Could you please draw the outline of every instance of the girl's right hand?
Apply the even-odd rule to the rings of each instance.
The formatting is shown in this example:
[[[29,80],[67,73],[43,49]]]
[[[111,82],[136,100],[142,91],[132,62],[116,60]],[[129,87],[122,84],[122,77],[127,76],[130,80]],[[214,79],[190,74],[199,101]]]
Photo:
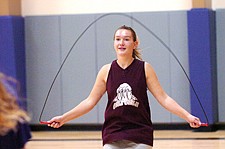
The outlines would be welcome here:
[[[53,118],[49,121],[48,120],[48,125],[49,127],[58,128],[62,126],[64,124],[62,116],[57,116]]]

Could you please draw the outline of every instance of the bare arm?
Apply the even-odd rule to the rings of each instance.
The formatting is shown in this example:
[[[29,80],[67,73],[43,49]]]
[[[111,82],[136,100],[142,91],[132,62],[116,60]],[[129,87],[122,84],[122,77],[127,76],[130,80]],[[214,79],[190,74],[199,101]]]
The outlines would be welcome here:
[[[166,93],[161,86],[156,75],[154,70],[153,69],[150,64],[146,63],[145,64],[145,69],[146,79],[147,85],[149,90],[152,94],[163,107],[172,113],[187,121],[190,125],[192,127],[200,127],[201,124],[200,119],[192,115],[183,108],[174,100],[169,96]]]
[[[109,68],[110,68],[110,64],[109,64],[102,67],[97,76],[95,83],[91,92],[88,97],[75,107],[61,116],[57,116],[51,119],[51,120],[47,122],[51,124],[47,125],[56,128],[60,127],[67,122],[71,120],[79,117],[87,113],[94,108],[105,92],[106,90],[106,82],[108,74]]]

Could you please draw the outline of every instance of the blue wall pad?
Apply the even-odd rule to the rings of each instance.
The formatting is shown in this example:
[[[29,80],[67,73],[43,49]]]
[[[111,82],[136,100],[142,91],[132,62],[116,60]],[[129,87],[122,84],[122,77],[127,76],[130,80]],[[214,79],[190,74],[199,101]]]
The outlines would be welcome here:
[[[189,55],[190,78],[201,101],[202,105],[204,108],[210,124],[212,124],[218,121],[217,87],[216,66],[216,40],[215,17],[215,12],[211,10],[202,8],[204,9],[193,9],[188,12],[188,33]],[[191,88],[191,109],[192,113],[200,118],[202,122],[206,122],[207,120],[194,93]]]
[[[11,16],[0,16],[0,71],[8,75],[17,79],[20,83],[21,90],[20,91],[22,97],[26,97],[26,92],[25,63],[25,43],[24,38],[25,40],[24,33],[24,19],[23,17]]]

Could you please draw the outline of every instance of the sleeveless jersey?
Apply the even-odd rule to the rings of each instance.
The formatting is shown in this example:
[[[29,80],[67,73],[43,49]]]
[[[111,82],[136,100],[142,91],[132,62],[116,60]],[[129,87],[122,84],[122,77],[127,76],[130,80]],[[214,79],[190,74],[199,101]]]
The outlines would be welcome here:
[[[102,135],[103,141],[103,145],[108,143],[112,143],[114,141],[124,140],[128,140],[132,141],[136,143],[140,143],[147,144],[153,146],[153,131],[151,119],[150,110],[147,94],[147,87],[145,73],[144,65],[144,61],[139,60],[135,58],[132,63],[125,69],[121,68],[118,64],[116,60],[112,62],[110,70],[108,75],[106,87],[107,87],[108,101],[107,106],[105,112],[105,121],[103,125]]]

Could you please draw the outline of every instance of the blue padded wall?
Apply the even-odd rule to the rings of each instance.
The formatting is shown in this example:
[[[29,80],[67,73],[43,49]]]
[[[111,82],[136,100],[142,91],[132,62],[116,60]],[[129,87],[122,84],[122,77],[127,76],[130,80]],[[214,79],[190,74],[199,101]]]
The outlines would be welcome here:
[[[218,121],[218,117],[217,91],[216,65],[216,44],[215,31],[216,33],[215,24],[215,12],[211,10],[207,9],[193,9],[188,12],[188,32],[189,52],[189,56],[190,78],[199,97],[209,119],[209,124],[212,124]],[[206,118],[194,93],[191,88],[191,109],[192,113],[200,118],[204,122],[206,122]]]
[[[25,53],[24,32],[24,19],[23,17],[11,16],[1,16],[0,19],[0,71],[10,76],[15,78],[20,82],[21,88],[20,92],[22,97],[26,97],[26,93],[25,64]]]

